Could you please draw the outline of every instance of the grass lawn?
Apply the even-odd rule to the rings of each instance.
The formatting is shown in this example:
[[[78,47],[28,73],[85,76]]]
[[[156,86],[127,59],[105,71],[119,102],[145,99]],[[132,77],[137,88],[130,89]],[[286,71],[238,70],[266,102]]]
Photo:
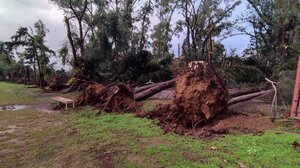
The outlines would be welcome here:
[[[0,105],[4,105],[21,104],[35,104],[45,102],[49,102],[50,99],[42,94],[42,93],[39,88],[37,88],[34,86],[17,84],[0,82]]]
[[[116,115],[104,113],[97,117],[95,116],[96,112],[90,107],[85,107],[72,111],[67,111],[57,114],[46,114],[38,111],[32,108],[16,111],[0,111],[0,167],[114,167],[225,167],[300,167],[300,148],[294,148],[292,143],[296,141],[300,142],[300,135],[298,131],[286,129],[280,131],[276,130],[271,130],[261,135],[228,135],[217,140],[197,140],[182,136],[173,134],[165,134],[155,121],[147,119],[136,118],[132,114]],[[40,94],[37,89],[28,88],[22,85],[10,84],[0,82],[0,106],[6,104],[31,104],[48,102],[48,97],[44,95],[43,100],[39,99]],[[153,104],[148,102],[144,108],[148,110],[154,107]],[[212,151],[211,146],[217,147],[217,149]]]

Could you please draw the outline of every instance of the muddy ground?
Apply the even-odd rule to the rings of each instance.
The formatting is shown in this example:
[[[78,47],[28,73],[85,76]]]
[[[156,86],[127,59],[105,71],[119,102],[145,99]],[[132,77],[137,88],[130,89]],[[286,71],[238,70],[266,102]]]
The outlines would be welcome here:
[[[230,106],[227,114],[222,115],[207,122],[204,126],[199,128],[189,129],[182,127],[173,123],[168,123],[166,117],[166,116],[155,117],[148,115],[143,115],[149,118],[159,118],[161,126],[165,132],[174,132],[179,134],[186,135],[196,138],[210,138],[219,137],[229,133],[239,133],[246,134],[250,133],[259,134],[267,130],[273,129],[275,127],[271,119],[273,117],[274,113],[271,114],[271,102],[274,94],[269,94],[254,99]],[[151,101],[156,101],[158,102],[164,100],[164,103],[158,106],[162,106],[168,103],[171,104],[173,101],[164,99],[168,96],[173,95],[174,91],[173,89],[170,89],[159,93],[151,97]],[[286,117],[288,114],[288,109],[280,106],[278,109],[277,116]]]

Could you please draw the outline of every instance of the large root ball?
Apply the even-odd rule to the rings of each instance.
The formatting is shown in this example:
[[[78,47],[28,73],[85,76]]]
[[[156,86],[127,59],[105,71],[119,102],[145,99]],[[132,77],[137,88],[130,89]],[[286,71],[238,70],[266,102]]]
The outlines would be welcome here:
[[[177,76],[175,80],[176,91],[175,94],[175,102],[179,107],[181,109],[186,113],[186,119],[188,122],[197,121],[204,119],[209,119],[227,110],[228,93],[227,89],[223,88],[220,82],[215,75],[208,76],[206,77],[196,71],[189,70],[182,73]]]

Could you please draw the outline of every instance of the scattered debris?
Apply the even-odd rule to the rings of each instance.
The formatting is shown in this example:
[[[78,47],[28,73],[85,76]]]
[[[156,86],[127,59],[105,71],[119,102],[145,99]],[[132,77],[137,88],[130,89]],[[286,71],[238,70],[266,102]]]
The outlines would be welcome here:
[[[212,150],[217,150],[217,147],[213,146],[209,148]]]

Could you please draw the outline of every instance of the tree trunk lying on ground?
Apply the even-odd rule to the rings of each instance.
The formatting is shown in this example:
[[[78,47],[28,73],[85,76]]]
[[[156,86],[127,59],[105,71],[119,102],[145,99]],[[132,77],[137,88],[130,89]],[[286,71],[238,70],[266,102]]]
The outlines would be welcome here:
[[[158,83],[152,87],[149,88],[134,95],[134,99],[137,101],[139,101],[144,100],[153,95],[161,91],[171,87],[174,84],[174,80],[169,80],[171,81],[161,82],[163,83]]]
[[[147,85],[140,87],[134,88],[134,94],[136,94],[143,91],[153,87],[157,85],[158,84],[160,83],[154,83],[152,84]]]
[[[249,94],[261,91],[263,90],[260,88],[256,88],[252,87],[254,88],[250,88],[236,89],[228,89],[229,91],[229,96],[232,97],[236,97]]]
[[[262,88],[244,88],[240,89],[228,89],[229,95],[230,98],[237,97],[243,95],[245,95],[261,91],[264,89]],[[157,93],[150,97],[149,98],[153,100],[159,99],[160,100],[174,100],[175,91],[173,90],[166,90],[166,89]],[[139,89],[143,89],[143,91],[148,89],[156,85],[157,84],[153,84],[153,85],[145,87],[137,88],[135,90],[139,91]]]
[[[250,100],[263,95],[266,94],[274,92],[274,90],[272,89],[264,91],[263,91],[249,94],[236,97],[233,98],[228,101],[228,104],[229,106],[232,105],[246,101]]]

